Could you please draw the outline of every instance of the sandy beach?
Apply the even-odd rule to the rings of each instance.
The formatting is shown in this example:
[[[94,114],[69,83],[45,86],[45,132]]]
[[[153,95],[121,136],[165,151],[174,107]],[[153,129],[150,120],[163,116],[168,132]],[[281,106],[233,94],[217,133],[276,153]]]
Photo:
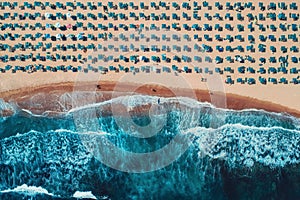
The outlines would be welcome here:
[[[32,86],[27,85],[23,82],[26,87],[22,87],[3,92],[0,93],[0,95],[4,100],[21,103],[29,100],[33,96],[37,94],[62,94],[66,92],[88,91],[95,93],[93,95],[100,94],[104,97],[98,100],[98,102],[108,100],[114,95],[113,92],[122,94],[123,95],[142,94],[165,97],[181,97],[181,96],[193,98],[203,102],[209,102],[218,107],[239,110],[255,108],[256,109],[261,109],[272,112],[286,113],[300,118],[300,112],[298,107],[285,106],[284,104],[275,103],[271,101],[268,101],[268,98],[254,98],[248,95],[239,95],[235,93],[226,93],[210,91],[206,89],[192,88],[185,88],[175,87],[171,85],[164,85],[151,82],[146,83],[130,82],[121,83],[113,81],[102,80],[95,82],[60,82],[56,83],[50,81],[50,84],[39,84]],[[51,98],[49,98],[49,106],[46,105],[42,108],[38,110],[33,110],[33,112],[40,113],[54,109],[51,105]],[[52,99],[53,103],[56,99]],[[111,92],[113,93],[106,93]]]
[[[91,72],[87,73],[79,72],[40,72],[30,73],[17,71],[16,73],[7,72],[0,74],[0,97],[8,101],[26,95],[34,95],[34,93],[41,91],[49,92],[55,90],[75,91],[80,89],[82,85],[86,85],[85,90],[97,90],[96,84],[101,81],[101,89],[98,91],[113,91],[120,90],[113,85],[122,85],[125,92],[129,92],[137,87],[131,88],[132,84],[142,86],[138,89],[138,93],[162,96],[176,96],[180,95],[188,96],[184,90],[190,90],[195,91],[198,100],[210,102],[217,107],[235,109],[240,109],[255,108],[278,112],[285,112],[298,117],[300,112],[300,98],[299,85],[290,84],[274,84],[270,83],[263,85],[258,83],[253,85],[235,83],[231,85],[224,82],[229,74],[233,79],[249,77],[254,77],[257,81],[260,76],[267,78],[274,77],[278,79],[284,76],[289,80],[298,76],[295,74],[284,74],[280,73],[274,74],[238,74],[237,69],[242,63],[229,63],[226,61],[219,65],[212,63],[211,68],[219,67],[223,68],[229,65],[236,71],[232,74],[227,73],[210,75],[206,74],[188,73],[157,73],[153,72],[147,73],[118,72],[110,71],[105,74]],[[201,55],[214,58],[219,55],[223,57],[239,55],[244,56],[250,55],[257,61],[262,55],[267,58],[271,56],[278,57],[283,54],[279,51],[273,53],[268,49],[272,44],[279,49],[283,45],[287,47],[298,44],[291,42],[285,43],[281,42],[273,43],[268,39],[264,44],[268,47],[266,53],[254,52],[256,53],[242,52],[219,52],[215,51]],[[201,21],[191,20],[192,21],[182,20],[176,21],[180,25],[185,23],[191,25],[197,22],[201,27],[205,24],[211,24],[218,23],[222,26],[233,22],[227,20],[219,21],[214,17],[211,21],[204,17],[205,13],[212,15],[217,12],[222,16],[229,13],[236,18],[236,11],[220,10],[216,9],[213,3],[209,3],[212,7],[211,11],[203,7],[198,13],[201,17]],[[228,34],[235,35],[240,34],[245,38],[251,33],[258,41],[254,44],[256,48],[259,45],[258,38],[262,32],[258,30],[258,25],[255,25],[256,29],[253,33],[247,29],[243,32],[238,32],[236,28],[232,32],[225,29],[221,32],[215,31],[210,32],[198,31],[197,34],[203,38],[204,34],[208,34],[213,38],[219,33],[223,38]],[[228,40],[208,42],[203,40],[200,44],[204,43],[212,46],[220,45],[224,46],[229,45],[235,47],[241,43],[244,47],[249,44],[248,42],[242,43],[237,40],[230,42]],[[171,16],[173,12],[178,12],[171,6],[171,2],[167,2],[171,9],[169,10],[149,8],[149,10],[142,10],[147,16],[153,12],[164,13]],[[71,55],[76,55],[81,52],[85,58],[96,53],[92,50],[83,51],[79,50],[76,52],[71,51],[63,52],[59,51],[55,53]],[[128,25],[131,23],[137,24],[144,23],[148,27],[154,21],[135,20],[130,18],[126,21],[119,21]],[[53,24],[57,22],[61,22],[61,24],[76,23],[70,19],[65,20],[59,19],[55,21],[47,19],[40,22]],[[255,12],[248,9],[242,12],[244,18],[249,12],[256,16],[261,12],[258,8],[258,2],[254,2]],[[85,30],[79,27],[77,31],[67,30],[62,33],[66,34],[83,32],[87,35],[95,32],[89,29]],[[42,63],[46,65],[67,65],[73,63],[65,62],[61,61],[47,61]],[[150,52],[150,53],[129,51],[128,55],[161,55],[161,53]],[[273,21],[267,18],[265,21],[258,21],[258,24],[266,24],[271,23],[277,26],[283,22],[279,20]],[[50,30],[31,30],[27,29],[20,32],[23,34],[40,32],[44,34]],[[103,12],[103,9],[94,11],[78,9],[72,12],[75,13],[79,12],[86,15],[89,11],[93,13]],[[192,37],[195,31],[187,31],[183,29],[174,33],[181,35],[188,34]],[[109,44],[100,40],[98,41],[80,41],[80,43],[86,45],[92,43],[97,44]],[[262,34],[266,35],[273,34],[279,37],[283,32],[279,30],[275,33],[268,29]],[[10,64],[16,65],[33,64],[31,60],[23,62],[17,60]],[[33,12],[49,13],[53,12],[52,8],[47,7],[45,11],[38,8]],[[5,40],[5,44],[12,45],[22,41],[19,38],[14,41]],[[193,69],[193,64],[180,63],[178,65],[181,70],[186,65]],[[259,66],[257,62],[254,64],[244,63],[245,66],[251,65],[254,69],[258,70]],[[155,23],[158,27],[163,23],[173,23],[174,21],[156,21]],[[66,45],[71,42],[58,40],[52,44],[62,44]],[[117,23],[113,19],[109,18],[102,24]],[[192,16],[193,10],[187,10],[183,9],[179,12],[185,12]],[[240,23],[247,27],[248,20],[243,21],[245,22],[235,21],[233,23]],[[128,67],[134,64],[121,62],[117,63]],[[62,32],[58,29],[50,31],[54,35]],[[156,93],[148,89],[150,84],[152,88],[157,86]],[[120,29],[119,31],[109,31],[116,35],[124,32]],[[179,91],[175,95],[168,92],[168,89]],[[120,11],[129,15],[132,9]],[[14,54],[22,54],[26,53],[17,49]],[[38,48],[34,53],[46,54]],[[289,18],[283,23],[295,23]],[[20,14],[29,11],[16,9]],[[165,64],[157,66],[151,62],[150,65],[160,68]],[[225,5],[226,0],[219,0],[221,4]],[[293,33],[290,29],[283,34],[289,34]],[[72,11],[64,9],[63,14]],[[33,41],[27,40],[35,44],[41,40]],[[296,64],[292,64],[289,68],[298,66]],[[134,67],[139,67],[143,64],[139,63]],[[147,6],[151,1],[144,1]],[[266,65],[274,65],[267,61]],[[293,54],[299,57],[299,52]],[[105,31],[98,30],[97,34]],[[28,21],[30,25],[35,21]],[[179,55],[182,53],[170,52]],[[291,1],[284,1],[287,3],[293,2]],[[172,61],[169,65],[175,64]],[[163,88],[158,87],[157,85],[163,86]],[[20,5],[23,1],[18,1]],[[205,62],[201,67],[205,67]],[[202,81],[202,79],[207,79],[207,81]],[[266,16],[267,11],[263,12]],[[4,63],[0,64],[3,68]],[[88,22],[85,19],[84,24]],[[171,31],[170,35],[175,32]],[[18,32],[16,30],[11,33]],[[154,1],[158,4],[159,1]],[[31,3],[35,1],[30,0]],[[275,3],[280,2],[276,0]]]

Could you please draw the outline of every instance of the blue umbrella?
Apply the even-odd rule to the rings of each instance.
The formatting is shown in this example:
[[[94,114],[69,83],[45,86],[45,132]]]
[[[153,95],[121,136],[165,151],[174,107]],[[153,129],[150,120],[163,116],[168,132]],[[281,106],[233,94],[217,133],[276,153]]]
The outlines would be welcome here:
[[[50,34],[46,34],[44,35],[46,39],[50,38],[52,36]]]

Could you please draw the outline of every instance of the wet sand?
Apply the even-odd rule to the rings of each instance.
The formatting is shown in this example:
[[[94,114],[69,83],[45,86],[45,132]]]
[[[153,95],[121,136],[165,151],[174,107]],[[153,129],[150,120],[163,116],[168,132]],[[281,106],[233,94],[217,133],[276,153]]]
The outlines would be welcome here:
[[[261,109],[272,112],[287,113],[296,117],[300,117],[300,111],[277,104],[252,98],[229,93],[224,96],[224,94],[216,92],[216,93],[206,90],[177,88],[169,88],[160,85],[150,84],[141,85],[134,83],[128,83],[122,84],[122,87],[116,87],[117,82],[101,81],[97,83],[93,82],[82,82],[79,87],[74,83],[70,82],[45,85],[34,87],[28,87],[0,93],[0,96],[6,101],[11,101],[19,103],[22,105],[22,102],[29,100],[33,96],[41,93],[48,94],[54,93],[58,95],[66,92],[83,91],[95,92],[95,94],[101,94],[101,99],[97,99],[97,102],[108,100],[113,96],[116,97],[116,95],[140,94],[164,97],[184,96],[186,97],[197,98],[198,101],[204,102],[216,103],[212,102],[212,97],[216,96],[220,98],[225,98],[226,104],[224,108],[238,110],[255,108],[256,109]],[[51,103],[49,102],[48,106],[43,106],[41,110],[35,111],[39,113],[45,111],[54,110]],[[49,101],[52,101],[51,99],[49,94]]]

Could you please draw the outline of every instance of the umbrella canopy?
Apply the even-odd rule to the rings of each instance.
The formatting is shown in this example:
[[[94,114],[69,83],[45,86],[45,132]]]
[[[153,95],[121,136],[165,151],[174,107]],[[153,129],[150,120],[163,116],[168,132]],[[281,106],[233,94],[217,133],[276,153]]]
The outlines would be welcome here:
[[[48,18],[52,17],[51,16],[51,14],[47,13],[45,13],[45,17]]]
[[[68,29],[72,28],[72,26],[73,25],[69,24],[66,26]]]
[[[84,38],[83,37],[82,34],[77,34],[77,38],[80,39]]]
[[[62,35],[61,34],[57,34],[56,37],[58,39],[60,39]]]
[[[73,34],[69,34],[68,33],[67,38],[71,38],[76,36]]]
[[[51,26],[52,25],[47,23],[45,26],[46,28],[50,28]]]
[[[56,28],[59,28],[60,27],[60,23],[58,21],[55,25]]]
[[[68,13],[66,14],[69,19],[71,16],[71,15],[72,14]]]

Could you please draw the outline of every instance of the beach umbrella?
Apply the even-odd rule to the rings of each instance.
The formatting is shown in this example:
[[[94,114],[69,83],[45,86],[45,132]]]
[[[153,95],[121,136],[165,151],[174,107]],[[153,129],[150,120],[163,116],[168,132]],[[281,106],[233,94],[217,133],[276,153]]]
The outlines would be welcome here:
[[[51,24],[46,23],[45,27],[48,28],[52,27],[51,26]]]
[[[51,14],[47,13],[45,13],[45,17],[48,18],[52,17],[51,16]]]
[[[68,29],[72,28],[72,26],[73,25],[69,24],[66,26]]]
[[[72,16],[70,15],[72,14],[68,13],[65,15],[69,18]]]
[[[77,34],[77,37],[79,40],[83,38],[84,37],[80,34]]]
[[[71,38],[76,36],[73,34],[69,34],[68,33],[67,38]]]
[[[62,35],[61,34],[57,34],[56,37],[58,39],[60,39]]]
[[[51,37],[50,34],[45,34],[45,38],[47,39]]]
[[[58,21],[55,25],[56,28],[59,28],[60,27],[60,23]]]

